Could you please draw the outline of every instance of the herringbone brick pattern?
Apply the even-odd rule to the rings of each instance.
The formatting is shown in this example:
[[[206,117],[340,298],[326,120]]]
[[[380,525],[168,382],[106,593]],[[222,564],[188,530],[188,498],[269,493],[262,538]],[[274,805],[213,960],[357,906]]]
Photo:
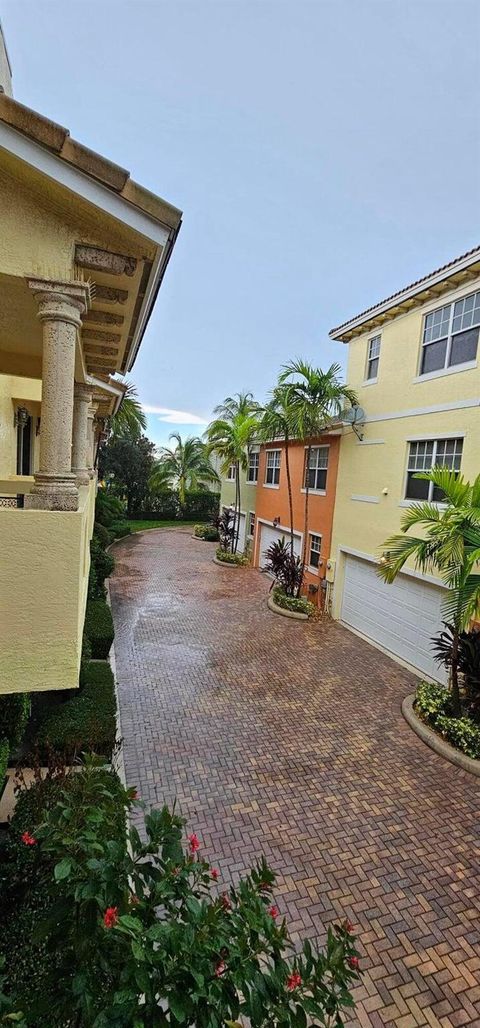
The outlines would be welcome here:
[[[337,624],[291,622],[266,610],[267,581],[258,571],[223,569],[212,563],[213,546],[191,538],[189,531],[163,530],[125,540],[116,550],[117,568],[111,587],[116,630],[116,652],[127,777],[154,806],[175,798],[210,859],[220,867],[224,881],[236,877],[263,852],[279,875],[277,902],[297,936],[321,937],[328,922],[347,916],[358,925],[364,975],[358,990],[355,1024],[363,1026],[421,1026],[480,1025],[479,780],[448,764],[420,742],[400,716],[400,699],[414,688],[414,676]]]

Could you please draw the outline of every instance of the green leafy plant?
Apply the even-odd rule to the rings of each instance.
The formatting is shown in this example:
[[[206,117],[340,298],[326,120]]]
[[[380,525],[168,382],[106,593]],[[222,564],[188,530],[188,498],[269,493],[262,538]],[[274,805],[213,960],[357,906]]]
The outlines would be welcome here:
[[[233,553],[222,548],[218,547],[216,551],[216,558],[222,563],[238,566],[246,566],[248,563],[248,558],[239,554]]]
[[[458,638],[458,671],[462,675],[463,685],[461,696],[462,709],[476,721],[480,720],[480,630],[476,630],[460,632]],[[455,639],[455,626],[444,622],[444,630],[432,639],[432,648],[434,652],[434,658],[438,663],[443,665],[447,671],[451,669],[454,651]]]
[[[169,440],[174,440],[176,444],[174,448],[161,447],[159,457],[149,481],[149,486],[152,491],[163,491],[173,488],[178,491],[180,506],[184,507],[188,490],[196,490],[200,487],[204,488],[210,484],[220,484],[219,476],[211,463],[207,444],[197,437],[187,437],[183,441],[179,433],[175,432],[169,436]]]
[[[103,488],[99,488],[97,493],[95,507],[95,525],[99,524],[109,529],[110,525],[121,520],[125,515],[125,505],[117,496]]]
[[[309,617],[315,610],[315,606],[303,597],[294,597],[286,594],[282,586],[276,586],[272,592],[272,597],[276,605],[284,609],[292,612],[305,614]]]
[[[442,508],[430,502],[413,503],[404,513],[401,523],[402,535],[395,535],[384,543],[385,551],[378,567],[378,574],[391,584],[410,557],[423,573],[439,572],[446,588],[446,594],[442,605],[446,619],[453,626],[450,678],[454,715],[460,717],[462,712],[459,682],[459,641],[461,633],[467,629],[480,604],[480,575],[477,569],[480,558],[480,474],[471,485],[461,476],[445,467],[437,467],[426,473],[418,473],[415,477],[433,483],[436,491],[442,498]],[[408,530],[419,526],[425,534],[421,537],[407,536]]]
[[[91,646],[92,654],[92,658],[103,660],[107,658],[115,635],[112,616],[110,608],[103,598],[88,601],[87,605],[85,621],[85,632],[89,639]]]
[[[117,540],[131,534],[131,530],[130,526],[125,522],[120,521],[118,522],[113,522],[110,528],[112,534]]]
[[[3,785],[7,770],[10,748],[8,740],[4,738],[0,740],[0,797],[3,790]]]
[[[219,540],[219,533],[215,525],[209,524],[198,524],[194,526],[194,533],[195,537],[202,539],[205,541],[210,541],[214,542]]]
[[[254,399],[253,393],[236,393],[234,397],[228,397],[214,410],[215,418],[209,425],[205,434],[208,445],[208,451],[216,453],[221,461],[221,470],[224,475],[232,465],[235,469],[235,500],[233,516],[233,531],[230,543],[232,554],[237,552],[241,507],[241,494],[240,471],[245,471],[248,465],[250,448],[259,433],[261,407]]]
[[[273,542],[265,552],[265,570],[274,576],[275,583],[279,585],[284,595],[291,598],[298,598],[303,578],[303,566],[301,558],[292,553],[290,546],[286,542],[284,536],[282,538]]]
[[[108,528],[99,522],[97,520],[94,525],[94,537],[96,537],[100,545],[105,549],[110,545],[113,539],[113,535]]]
[[[450,690],[440,685],[429,683],[422,683],[417,689],[415,699],[415,709],[420,718],[429,725],[453,746],[470,757],[480,759],[480,728],[470,717],[458,717],[454,716],[453,698]]]
[[[306,1028],[307,1019],[326,1026],[343,1025],[342,1012],[354,1006],[349,987],[358,979],[358,959],[352,925],[348,921],[329,929],[325,948],[317,950],[307,940],[298,954],[289,941],[287,926],[273,899],[275,876],[263,860],[234,887],[219,885],[219,872],[201,857],[201,844],[195,832],[184,838],[185,821],[166,807],[145,814],[145,842],[135,828],[130,831],[128,848],[118,836],[117,825],[135,801],[135,790],[116,791],[89,766],[77,777],[75,803],[68,788],[61,789],[54,804],[45,811],[42,823],[27,830],[39,869],[44,867],[53,906],[40,921],[37,933],[57,957],[55,994],[49,996],[52,1014],[79,1028],[151,1028],[167,1024],[220,1028],[240,1018],[249,1020],[253,1028]]]

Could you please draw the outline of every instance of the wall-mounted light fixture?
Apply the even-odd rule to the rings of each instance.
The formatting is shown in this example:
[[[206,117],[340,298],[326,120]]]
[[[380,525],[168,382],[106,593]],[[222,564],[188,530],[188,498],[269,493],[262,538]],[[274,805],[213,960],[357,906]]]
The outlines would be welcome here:
[[[276,528],[277,528],[280,523],[280,516],[278,516],[273,519],[273,527]]]
[[[388,551],[384,551],[381,556],[379,561],[380,565],[384,566],[388,561],[390,557],[390,552]]]
[[[29,411],[24,407],[20,406],[15,409],[14,414],[14,427],[20,426],[23,428],[27,422],[29,415]]]

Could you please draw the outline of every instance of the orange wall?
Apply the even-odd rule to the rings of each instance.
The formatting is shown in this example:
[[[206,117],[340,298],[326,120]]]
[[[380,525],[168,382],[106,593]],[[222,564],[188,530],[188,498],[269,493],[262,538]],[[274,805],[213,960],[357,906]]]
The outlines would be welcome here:
[[[289,509],[285,457],[285,445],[281,442],[261,446],[256,506],[256,527],[254,545],[254,562],[256,566],[262,566],[263,558],[260,548],[260,531],[259,518],[271,522],[279,516],[281,526],[289,527]],[[329,445],[329,456],[325,496],[310,492],[308,530],[322,536],[321,559],[323,563],[318,575],[306,571],[303,591],[306,592],[309,583],[318,584],[325,574],[325,566],[330,554],[331,539],[340,443],[340,436],[326,435],[312,441],[312,445]],[[303,533],[304,519],[305,493],[301,491],[304,484],[305,447],[304,442],[289,444],[289,457],[292,488],[294,529]],[[266,458],[265,451],[273,448],[282,450],[280,473],[279,488],[264,487]],[[321,600],[320,589],[316,599]],[[309,597],[314,601],[316,596]]]

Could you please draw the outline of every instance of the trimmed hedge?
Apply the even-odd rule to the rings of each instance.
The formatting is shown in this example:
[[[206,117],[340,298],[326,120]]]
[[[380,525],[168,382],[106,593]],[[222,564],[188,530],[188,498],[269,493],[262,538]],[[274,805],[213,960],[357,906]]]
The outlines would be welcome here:
[[[0,741],[0,796],[3,790],[3,785],[8,765],[9,753],[10,749],[8,740],[5,738]]]
[[[110,577],[115,567],[115,560],[112,554],[106,552],[94,535],[90,543],[91,562],[95,570],[96,578],[99,588],[103,588],[104,582],[106,578]]]
[[[102,660],[107,658],[115,635],[111,611],[104,599],[88,600],[85,621],[85,633],[90,641],[92,654],[93,659],[98,659]]]
[[[315,606],[304,597],[291,597],[286,595],[282,587],[276,586],[272,591],[272,597],[276,605],[286,610],[296,613],[301,613],[309,616],[315,611]]]
[[[445,687],[434,683],[424,682],[417,687],[414,705],[416,714],[454,747],[473,759],[480,759],[480,727],[468,717],[454,717],[451,695],[450,691]]]
[[[110,531],[104,525],[99,522],[95,522],[94,527],[94,537],[96,537],[101,546],[105,549],[109,546],[112,541],[112,535]]]
[[[198,524],[194,526],[194,533],[195,537],[202,539],[205,541],[218,542],[219,538],[219,534],[217,529],[214,525],[208,524]]]
[[[130,513],[129,520],[192,520],[196,519],[211,522],[218,516],[220,494],[206,491],[187,492],[185,502],[182,506],[176,493],[170,490],[155,496],[146,497],[144,504]]]
[[[41,724],[34,743],[40,752],[41,757],[48,757],[49,750],[60,753],[69,761],[84,752],[92,752],[110,759],[115,745],[116,733],[116,703],[113,672],[107,662],[89,664],[85,674],[85,685],[80,693],[53,709]]]
[[[118,521],[120,522],[115,522],[110,526],[110,530],[116,539],[119,539],[131,534],[131,530],[130,526],[126,522]]]
[[[11,748],[18,745],[23,737],[28,719],[30,714],[30,695],[27,693],[17,693],[5,695],[0,697],[0,740],[6,738]]]

